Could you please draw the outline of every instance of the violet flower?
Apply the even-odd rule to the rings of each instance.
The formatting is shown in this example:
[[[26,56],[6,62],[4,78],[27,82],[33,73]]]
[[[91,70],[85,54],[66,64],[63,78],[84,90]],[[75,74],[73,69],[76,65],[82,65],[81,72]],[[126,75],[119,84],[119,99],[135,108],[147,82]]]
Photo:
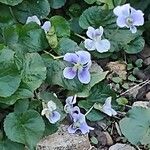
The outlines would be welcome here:
[[[65,112],[71,114],[73,107],[73,106],[76,102],[76,95],[74,96],[70,96],[66,99],[66,103],[64,107]]]
[[[48,119],[50,123],[54,124],[59,120],[60,120],[61,115],[60,114],[58,111],[56,111],[57,108],[55,103],[53,101],[49,101],[46,106],[44,103],[43,106],[44,107],[41,113],[41,115],[45,115],[47,119]]]
[[[81,113],[79,107],[76,106],[74,110],[74,114],[73,112],[71,116],[72,116],[73,123],[68,127],[68,132],[70,133],[74,133],[78,130],[80,130],[82,133],[83,134],[89,133],[90,130],[94,130],[95,129],[87,125],[85,118],[85,115]]]
[[[45,23],[42,25],[42,27],[41,24],[41,23],[37,16],[35,14],[34,16],[28,17],[26,23],[27,24],[31,22],[34,22],[38,24],[39,25],[40,25],[42,29],[45,31],[46,34],[50,29],[51,27],[51,25],[50,21],[43,22]]]
[[[72,53],[68,53],[64,55],[64,60],[68,62],[71,66],[70,67],[66,67],[63,71],[63,76],[68,79],[73,79],[77,75],[78,78],[81,83],[87,84],[89,83],[91,78],[90,75],[89,69],[91,65],[91,56],[89,52],[85,51],[77,51],[79,52]]]
[[[113,116],[117,115],[117,113],[111,106],[111,102],[112,98],[110,97],[108,97],[105,102],[105,103],[102,107],[102,111],[109,116]]]
[[[101,25],[98,29],[94,29],[94,28],[90,26],[89,28],[88,26],[88,29],[86,33],[89,38],[90,39],[86,39],[84,42],[85,48],[89,50],[90,51],[96,50],[101,53],[106,52],[110,49],[110,42],[106,39],[102,39],[103,32],[103,28]]]
[[[124,4],[126,5],[118,6],[116,8],[115,7],[113,11],[114,13],[117,17],[117,21],[116,21],[118,26],[122,28],[125,27],[130,28],[130,29],[132,33],[136,33],[137,31],[137,30],[136,26],[140,26],[144,24],[144,17],[143,17],[144,15],[142,11],[141,10],[137,10],[131,7],[130,4]]]

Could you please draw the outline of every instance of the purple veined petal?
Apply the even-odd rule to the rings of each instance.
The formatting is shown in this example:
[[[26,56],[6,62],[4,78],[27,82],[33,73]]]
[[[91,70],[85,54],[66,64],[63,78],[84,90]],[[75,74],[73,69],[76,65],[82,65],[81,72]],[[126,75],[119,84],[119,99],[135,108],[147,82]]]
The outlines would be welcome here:
[[[95,31],[95,35],[96,37],[99,36],[101,37],[103,34],[104,30],[102,26],[100,26],[98,30],[97,28]]]
[[[80,82],[84,84],[88,84],[90,82],[91,78],[89,70],[86,68],[81,69],[83,70],[78,70],[78,78]]]
[[[135,26],[131,26],[130,29],[130,30],[133,34],[137,32],[137,28]]]
[[[45,33],[49,32],[51,27],[51,25],[50,21],[46,21],[41,28],[44,29]]]
[[[65,54],[63,59],[68,62],[73,63],[71,64],[78,63],[79,59],[79,57],[74,53],[67,53]]]
[[[78,55],[79,59],[79,63],[83,65],[88,63],[91,62],[91,54],[89,52],[85,51],[79,51],[75,53]]]
[[[125,16],[123,17],[128,17],[130,13],[130,8],[131,8],[130,4],[124,4],[126,5],[118,6],[116,8],[115,7],[113,11],[116,16],[121,16],[119,17]]]
[[[109,116],[112,116],[112,110],[106,107],[104,107],[103,106],[102,111]]]
[[[63,76],[68,79],[73,79],[76,75],[76,71],[77,73],[76,69],[75,71],[73,67],[66,67],[63,71]]]
[[[94,128],[93,128],[89,126],[88,126],[86,122],[85,122],[80,125],[80,129],[83,135],[84,134],[89,133],[90,130],[94,130]]]
[[[75,133],[79,128],[76,128],[72,126],[74,125],[70,125],[68,128],[68,132],[71,134]]]
[[[120,16],[118,17],[116,22],[119,27],[124,28],[122,27],[127,27],[126,20],[127,19],[123,16]]]
[[[103,53],[103,52],[107,52],[110,48],[110,42],[106,39],[102,39],[104,40],[97,41],[95,45],[98,52]]]
[[[48,119],[49,119],[50,123],[54,124],[58,121],[59,121],[61,116],[59,112],[55,111],[53,111],[50,115]]]
[[[133,20],[133,25],[138,26],[140,26],[144,24],[144,15],[142,11],[140,10],[136,10],[133,8],[131,8],[131,16]]]
[[[84,45],[87,50],[91,51],[95,50],[95,42],[94,41],[90,39],[86,39],[84,42]]]
[[[90,39],[94,39],[95,37],[95,29],[94,28],[90,26],[89,28],[88,26],[88,29],[86,33],[87,35]]]
[[[74,118],[76,122],[78,120],[80,116],[78,115],[81,114],[80,110],[81,109],[77,106],[73,107],[71,110],[71,114],[72,118]]]
[[[34,16],[28,17],[26,23],[27,24],[31,22],[34,22],[38,24],[39,25],[41,25],[41,23],[37,16],[35,14]]]

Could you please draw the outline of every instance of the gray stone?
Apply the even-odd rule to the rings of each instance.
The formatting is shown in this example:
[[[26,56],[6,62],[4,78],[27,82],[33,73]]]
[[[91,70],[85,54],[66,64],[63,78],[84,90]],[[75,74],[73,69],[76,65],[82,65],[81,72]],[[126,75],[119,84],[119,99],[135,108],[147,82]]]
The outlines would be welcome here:
[[[89,150],[91,147],[88,137],[87,133],[86,135],[73,134],[69,134],[67,130],[68,126],[64,125],[62,125],[57,132],[42,139],[37,145],[37,146],[36,150]]]
[[[109,150],[135,150],[135,148],[127,144],[116,143],[116,144],[110,147]]]

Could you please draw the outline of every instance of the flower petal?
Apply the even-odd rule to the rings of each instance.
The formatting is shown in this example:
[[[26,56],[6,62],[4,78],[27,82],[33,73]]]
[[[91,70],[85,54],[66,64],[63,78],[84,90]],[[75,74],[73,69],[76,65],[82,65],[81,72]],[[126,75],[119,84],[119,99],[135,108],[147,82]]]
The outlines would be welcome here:
[[[81,69],[83,70],[78,70],[78,78],[81,83],[88,84],[90,82],[91,78],[89,70],[86,68]]]
[[[126,23],[126,18],[121,16],[122,17],[118,17],[116,22],[118,26],[122,28],[123,27],[128,27]]]
[[[95,42],[93,40],[87,39],[84,41],[84,44],[85,48],[89,50],[90,51],[96,50],[95,49]]]
[[[72,134],[76,132],[78,129],[79,128],[74,128],[73,125],[70,125],[68,128],[68,132]]]
[[[137,32],[137,28],[135,26],[131,26],[130,29],[130,30],[132,33],[136,33]]]
[[[76,63],[78,63],[79,58],[78,57],[75,53],[66,53],[64,56],[63,60],[64,58],[64,60],[73,64]]]
[[[144,16],[143,18],[144,15],[142,11],[140,10],[136,10],[133,8],[131,8],[131,16],[133,20],[133,25],[140,26],[144,24]]]
[[[88,126],[86,122],[85,122],[80,125],[80,129],[83,135],[84,134],[89,133],[90,130],[94,130],[94,128],[93,128],[89,126]]]
[[[60,120],[61,115],[60,114],[59,112],[55,111],[53,111],[49,117],[48,120],[49,118],[50,123],[54,124],[59,120]]]
[[[49,32],[51,27],[51,25],[50,21],[46,21],[41,28],[44,29],[45,33]]]
[[[76,102],[76,95],[74,96],[70,96],[66,99],[66,103],[69,104],[75,104]]]
[[[44,108],[41,113],[42,116],[48,113],[49,113],[49,109],[48,108]]]
[[[39,25],[41,25],[41,23],[37,16],[35,14],[34,16],[28,17],[26,23],[27,24],[31,22],[34,22],[38,24]]]
[[[79,51],[75,53],[78,55],[79,59],[79,63],[83,65],[91,62],[91,56],[89,52],[85,51]]]
[[[94,39],[95,37],[95,29],[94,28],[90,26],[89,28],[88,26],[88,29],[86,33],[87,35],[90,39]]]
[[[76,71],[71,67],[66,67],[63,71],[63,76],[68,79],[73,79],[76,75]]]
[[[104,30],[102,26],[100,26],[98,30],[97,28],[95,31],[95,35],[96,37],[100,36],[100,38],[103,34]]]
[[[113,11],[116,16],[121,16],[119,17],[123,16],[127,16],[125,17],[129,16],[130,12],[130,7],[131,9],[130,4],[124,4],[126,5],[118,6],[116,8],[115,7]]]
[[[101,53],[106,52],[110,49],[110,42],[106,39],[98,41],[95,43],[95,44],[97,51]]]
[[[54,110],[56,110],[56,105],[53,101],[49,101],[47,104],[49,111],[52,112]]]

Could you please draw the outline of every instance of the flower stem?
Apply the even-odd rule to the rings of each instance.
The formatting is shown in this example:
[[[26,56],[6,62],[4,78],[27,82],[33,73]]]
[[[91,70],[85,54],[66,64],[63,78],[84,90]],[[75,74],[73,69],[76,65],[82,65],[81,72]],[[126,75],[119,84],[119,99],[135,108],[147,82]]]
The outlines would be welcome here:
[[[86,113],[85,116],[86,116],[91,112],[94,107],[95,103]]]
[[[74,34],[84,40],[86,40],[86,38],[76,33],[74,33]]]
[[[55,56],[52,54],[46,51],[44,51],[44,52],[52,57],[54,58],[52,59],[60,59],[64,57],[65,56]]]

